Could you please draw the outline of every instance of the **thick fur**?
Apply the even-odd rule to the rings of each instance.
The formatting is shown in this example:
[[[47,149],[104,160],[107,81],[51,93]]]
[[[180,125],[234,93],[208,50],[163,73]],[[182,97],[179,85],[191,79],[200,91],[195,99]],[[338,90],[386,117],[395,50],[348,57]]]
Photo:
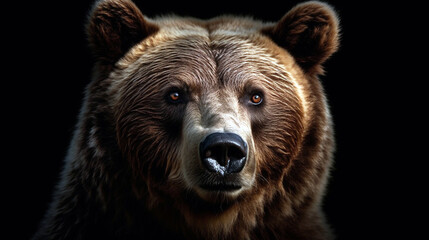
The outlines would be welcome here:
[[[300,4],[287,13],[278,23],[265,23],[248,18],[226,16],[204,21],[190,18],[170,17],[151,19],[145,18],[130,0],[106,0],[96,2],[90,16],[87,27],[89,42],[97,61],[92,82],[88,86],[78,124],[67,155],[61,181],[58,185],[52,204],[34,239],[163,239],[167,237],[177,239],[332,239],[332,233],[324,218],[320,205],[329,174],[334,146],[332,123],[322,86],[317,77],[322,71],[321,65],[338,47],[338,20],[332,8],[324,3],[312,2]],[[211,192],[200,188],[201,183],[212,181],[214,177],[205,171],[198,158],[198,145],[207,134],[219,132],[235,132],[246,141],[249,149],[245,167],[233,180],[241,185],[241,189],[234,192]],[[171,91],[180,93],[180,102],[173,104],[166,99]],[[263,97],[263,102],[256,107],[248,100],[256,93]]]

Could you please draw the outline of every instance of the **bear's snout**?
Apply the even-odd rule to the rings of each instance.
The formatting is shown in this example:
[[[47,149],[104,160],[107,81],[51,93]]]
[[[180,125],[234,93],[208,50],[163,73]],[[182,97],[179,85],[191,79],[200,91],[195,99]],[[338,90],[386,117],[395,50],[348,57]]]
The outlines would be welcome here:
[[[234,133],[212,133],[205,138],[200,144],[199,151],[200,159],[202,162],[204,167],[210,172],[224,176],[227,174],[238,173],[243,169],[246,162],[247,156],[247,145],[245,141],[238,135]]]

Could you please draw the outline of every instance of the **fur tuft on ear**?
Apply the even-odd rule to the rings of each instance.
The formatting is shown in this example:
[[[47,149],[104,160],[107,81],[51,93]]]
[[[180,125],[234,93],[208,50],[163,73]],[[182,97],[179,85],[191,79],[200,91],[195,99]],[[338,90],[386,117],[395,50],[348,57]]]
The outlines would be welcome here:
[[[339,21],[337,16],[332,7],[324,3],[316,1],[312,1],[299,4],[290,10],[280,21],[273,25],[263,29],[262,32],[270,37],[277,44],[291,53],[304,71],[308,74],[319,74],[323,73],[321,65],[326,60],[337,50],[339,43]]]
[[[146,21],[143,15],[136,5],[131,0],[101,0],[96,2],[90,14],[86,28],[90,47],[97,61],[109,65],[113,64],[129,50],[135,44],[157,31],[158,27],[154,24]]]

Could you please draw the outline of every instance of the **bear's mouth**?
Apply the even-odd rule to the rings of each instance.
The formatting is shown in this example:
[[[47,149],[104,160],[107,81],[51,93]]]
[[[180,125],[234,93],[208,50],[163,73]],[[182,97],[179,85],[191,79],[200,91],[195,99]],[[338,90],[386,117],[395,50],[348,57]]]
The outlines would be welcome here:
[[[227,174],[222,176],[218,174],[214,174],[210,172],[207,172],[200,178],[201,180],[198,185],[200,189],[201,189],[208,192],[227,193],[232,193],[238,190],[242,189],[243,186],[239,174]]]
[[[206,202],[217,205],[221,203],[228,202],[232,202],[248,188],[241,178],[239,174],[228,174],[224,176],[214,175],[211,173],[207,173],[201,177],[199,183],[196,184],[194,189],[198,196]]]
[[[206,184],[200,185],[201,188],[208,191],[227,192],[235,191],[241,189],[241,186],[236,184],[226,183],[217,183],[215,184]]]

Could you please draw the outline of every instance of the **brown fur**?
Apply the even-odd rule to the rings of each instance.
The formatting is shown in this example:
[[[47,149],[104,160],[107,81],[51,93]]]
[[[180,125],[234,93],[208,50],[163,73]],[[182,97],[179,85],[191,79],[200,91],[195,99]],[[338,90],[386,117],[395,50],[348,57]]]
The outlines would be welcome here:
[[[263,23],[252,19],[223,16],[206,21],[189,18],[170,17],[151,20],[143,16],[132,2],[125,0],[106,0],[95,3],[87,26],[89,41],[97,61],[93,80],[88,87],[79,122],[66,159],[66,166],[52,205],[34,239],[96,239],[161,238],[166,237],[192,239],[331,239],[332,235],[321,211],[320,204],[329,173],[334,145],[332,124],[322,87],[317,77],[322,71],[321,64],[338,48],[338,21],[332,9],[326,4],[314,2],[300,4],[287,13],[278,23]],[[236,132],[249,144],[249,154],[245,168],[233,179],[243,187],[234,193],[208,192],[200,188],[198,184],[214,177],[203,170],[198,158],[197,147],[202,138],[213,131]],[[172,90],[180,92],[183,102],[172,105],[165,99]],[[248,100],[256,91],[265,100],[258,106],[250,105]]]

